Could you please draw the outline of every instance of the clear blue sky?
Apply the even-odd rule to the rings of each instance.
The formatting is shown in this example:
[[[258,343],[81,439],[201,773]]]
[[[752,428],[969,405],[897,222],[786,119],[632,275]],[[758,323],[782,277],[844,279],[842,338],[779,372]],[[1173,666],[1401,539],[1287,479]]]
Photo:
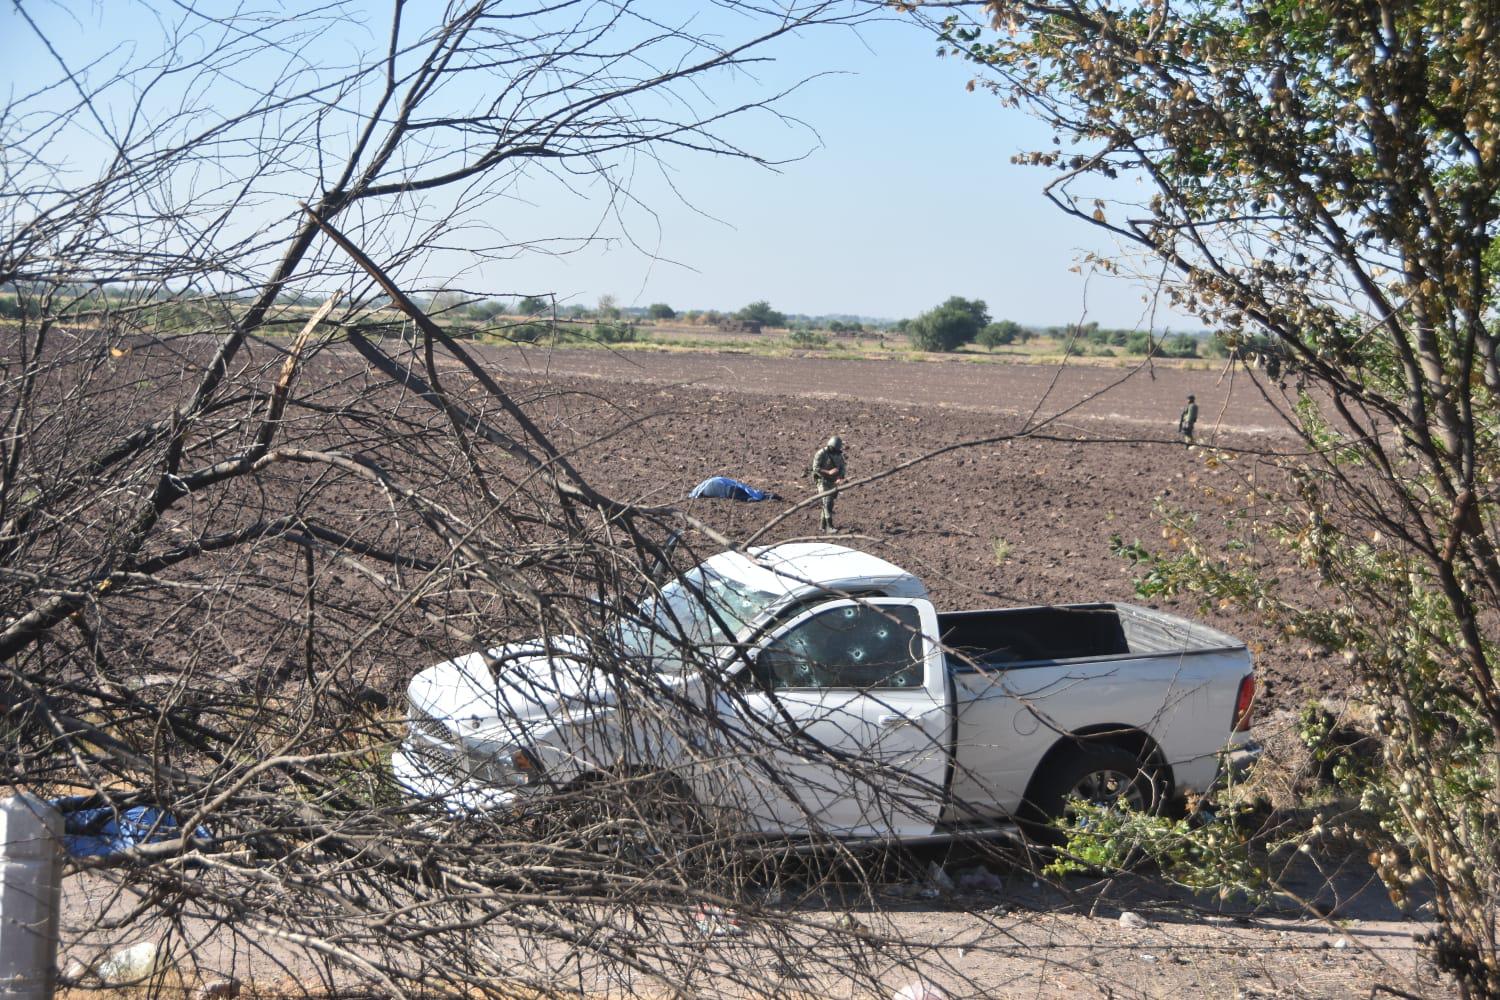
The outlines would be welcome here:
[[[1039,192],[1050,176],[1044,170],[1011,165],[1012,154],[1050,144],[1050,134],[1021,112],[1005,109],[994,97],[965,91],[969,68],[954,59],[938,59],[932,42],[904,25],[882,24],[861,31],[861,38],[824,35],[793,53],[795,65],[820,63],[846,72],[815,81],[792,99],[796,114],[817,129],[822,145],[776,174],[741,164],[721,164],[690,179],[695,199],[718,215],[717,223],[674,210],[663,219],[663,255],[692,262],[697,273],[664,265],[621,272],[611,289],[622,301],[728,305],[763,297],[785,312],[846,313],[895,318],[914,315],[953,294],[985,299],[994,315],[1040,326],[1075,321],[1085,314],[1107,326],[1132,326],[1145,321],[1141,287],[1100,275],[1088,282],[1070,269],[1085,252],[1111,249],[1098,231],[1059,212]],[[1158,318],[1183,329],[1187,322]]]
[[[1124,279],[1069,271],[1086,252],[1113,249],[1095,228],[1064,216],[1040,194],[1050,174],[1010,163],[1014,153],[1050,146],[1050,135],[1024,113],[1003,107],[995,97],[965,90],[972,73],[960,60],[937,58],[934,42],[908,23],[887,21],[851,31],[822,31],[777,47],[778,67],[765,71],[764,82],[831,70],[794,93],[781,107],[816,131],[816,135],[762,117],[742,122],[736,131],[752,149],[808,155],[772,170],[741,162],[699,159],[680,162],[673,181],[692,209],[644,176],[635,189],[658,217],[628,216],[634,240],[661,260],[622,245],[561,260],[512,263],[496,287],[554,289],[561,299],[592,305],[600,294],[613,294],[622,306],[663,302],[682,308],[734,309],[762,297],[786,313],[911,317],[953,295],[985,299],[995,317],[1048,326],[1086,319],[1130,328],[1150,321],[1143,287]],[[1155,325],[1195,330],[1200,324],[1160,309]]]
[[[592,305],[607,293],[624,306],[666,302],[676,307],[732,310],[761,298],[784,312],[899,318],[914,315],[952,295],[985,299],[994,316],[1042,326],[1087,319],[1109,326],[1142,326],[1152,318],[1143,287],[1124,279],[1070,271],[1085,252],[1113,249],[1099,232],[1058,212],[1039,193],[1049,173],[1010,164],[1012,154],[1049,145],[1049,135],[1021,112],[1004,109],[993,96],[965,91],[970,69],[958,60],[936,58],[934,41],[905,21],[884,21],[853,30],[823,30],[774,46],[775,63],[744,82],[747,94],[826,71],[790,96],[779,107],[807,125],[801,129],[764,114],[743,119],[731,132],[744,146],[769,156],[807,154],[774,170],[726,158],[678,157],[672,160],[671,189],[651,168],[638,171],[631,192],[649,207],[624,214],[628,235],[560,258],[537,254],[475,268],[461,252],[429,257],[423,278],[506,295],[553,290],[562,302]],[[513,240],[589,232],[623,236],[602,202],[542,187],[489,213],[484,222]],[[0,52],[12,94],[55,68],[32,42],[10,4],[0,18]],[[108,16],[105,34],[130,28],[96,7],[79,15],[85,35]],[[1154,325],[1193,329],[1197,323],[1161,310]],[[374,2],[370,37],[379,38],[387,14]],[[57,19],[56,10],[32,3],[33,16]],[[472,231],[455,239],[491,240],[489,234]],[[720,104],[737,95],[720,90]]]

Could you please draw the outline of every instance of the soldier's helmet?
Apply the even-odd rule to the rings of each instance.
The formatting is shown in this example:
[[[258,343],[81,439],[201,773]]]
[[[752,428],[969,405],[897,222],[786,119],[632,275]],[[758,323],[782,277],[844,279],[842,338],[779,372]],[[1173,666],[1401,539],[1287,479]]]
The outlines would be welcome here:
[[[835,451],[841,451],[843,447],[843,443],[841,439],[838,435],[831,436],[827,443],[827,447]]]
[[[1195,397],[1192,393],[1187,395],[1187,401],[1191,402],[1195,401]]]

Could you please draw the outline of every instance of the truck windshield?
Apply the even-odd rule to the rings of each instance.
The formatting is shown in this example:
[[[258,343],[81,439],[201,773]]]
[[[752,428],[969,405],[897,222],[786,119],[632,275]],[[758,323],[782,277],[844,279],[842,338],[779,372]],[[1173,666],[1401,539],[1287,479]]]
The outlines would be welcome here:
[[[755,589],[742,582],[706,572],[700,566],[662,588],[660,594],[642,602],[639,614],[622,625],[622,640],[626,654],[648,658],[659,673],[682,673],[690,648],[703,652],[709,647],[733,642],[739,632],[779,599],[781,595]]]

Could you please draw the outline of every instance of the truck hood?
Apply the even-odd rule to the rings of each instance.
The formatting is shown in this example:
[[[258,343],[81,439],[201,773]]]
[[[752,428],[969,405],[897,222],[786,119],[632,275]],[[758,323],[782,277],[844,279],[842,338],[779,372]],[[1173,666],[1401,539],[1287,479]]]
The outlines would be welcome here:
[[[513,739],[523,739],[540,728],[562,724],[572,716],[591,714],[613,706],[618,700],[613,682],[607,675],[586,665],[587,645],[579,636],[554,637],[548,649],[539,639],[490,649],[488,655],[476,653],[446,661],[421,671],[408,686],[410,707],[464,736],[493,736],[496,729],[506,729]]]

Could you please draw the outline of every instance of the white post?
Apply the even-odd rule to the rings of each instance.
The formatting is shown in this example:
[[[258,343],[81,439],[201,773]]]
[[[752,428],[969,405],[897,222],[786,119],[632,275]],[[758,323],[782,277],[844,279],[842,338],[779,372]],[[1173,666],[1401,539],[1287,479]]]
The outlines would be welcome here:
[[[0,799],[0,925],[0,1000],[50,1000],[55,990],[60,901],[63,819],[58,810],[43,800],[25,793]]]

